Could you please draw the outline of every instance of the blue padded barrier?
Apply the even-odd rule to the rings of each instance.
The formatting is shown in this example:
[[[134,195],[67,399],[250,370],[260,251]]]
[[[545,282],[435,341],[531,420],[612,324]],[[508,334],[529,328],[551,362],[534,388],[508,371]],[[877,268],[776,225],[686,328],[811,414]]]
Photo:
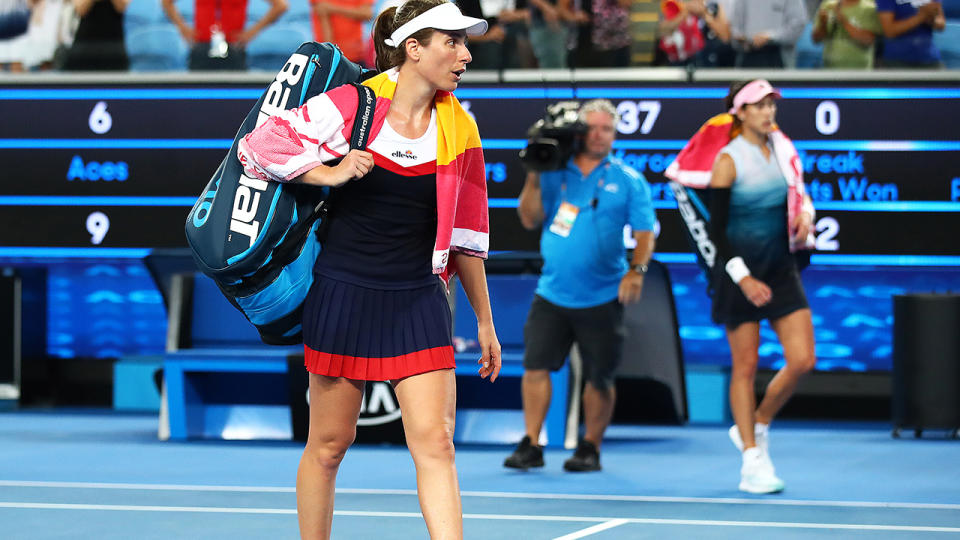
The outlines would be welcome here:
[[[287,367],[291,355],[302,356],[302,347],[274,347],[261,344],[255,330],[223,296],[209,278],[198,273],[175,276],[171,283],[169,352],[163,357],[169,438],[177,440],[192,438],[289,439],[292,435]],[[536,284],[536,276],[489,276],[495,320],[504,352],[501,377],[515,380],[522,376],[523,326]],[[460,400],[456,441],[514,443],[523,435],[523,417],[519,406],[509,410],[485,407],[478,400],[498,402],[484,388],[477,398]],[[455,309],[455,335],[459,344],[474,339],[458,352],[456,373],[461,379],[477,378],[476,320],[461,287],[454,283],[459,309]],[[568,371],[566,367],[553,375],[554,396],[543,431],[549,446],[563,445],[567,412]],[[505,391],[504,382],[491,391]]]
[[[174,276],[171,285],[171,303],[169,313],[168,353],[164,356],[164,370],[169,438],[176,440],[191,438],[266,439],[291,439],[292,431],[290,420],[287,373],[288,356],[303,354],[302,346],[279,347],[263,345],[254,327],[224,297],[211,279],[199,273]]]
[[[523,330],[529,308],[534,297],[538,275],[488,275],[487,279],[494,322],[502,349],[502,359],[501,378],[518,378],[523,376],[523,357],[524,345]],[[458,412],[457,429],[461,432],[458,440],[515,443],[524,435],[522,411],[516,415],[510,415],[503,411],[485,409],[474,413]],[[477,330],[476,317],[462,288],[457,284],[454,314],[454,340],[458,350],[456,357],[458,375],[476,375],[480,353],[476,342]],[[564,443],[569,403],[569,375],[568,362],[562,369],[551,374],[553,396],[540,440],[550,447],[562,447]]]

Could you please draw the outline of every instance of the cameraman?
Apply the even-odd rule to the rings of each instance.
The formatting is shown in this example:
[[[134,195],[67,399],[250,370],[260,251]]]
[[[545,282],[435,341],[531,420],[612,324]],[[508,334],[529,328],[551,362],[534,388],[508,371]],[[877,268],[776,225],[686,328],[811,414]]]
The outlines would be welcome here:
[[[611,155],[618,115],[610,100],[592,100],[580,107],[579,118],[588,128],[575,155],[557,171],[529,172],[519,199],[518,211],[523,227],[532,230],[542,224],[541,253],[545,262],[525,327],[525,346],[522,391],[526,435],[504,463],[506,467],[524,469],[544,466],[542,450],[537,444],[551,398],[550,372],[560,369],[574,341],[579,345],[586,382],[583,399],[586,433],[572,457],[563,464],[567,471],[600,471],[599,449],[605,429],[611,420],[615,402],[614,373],[620,361],[623,338],[623,304],[639,301],[645,274],[653,249],[655,219],[649,187],[642,175]],[[630,225],[637,243],[629,266],[624,253],[623,226]]]

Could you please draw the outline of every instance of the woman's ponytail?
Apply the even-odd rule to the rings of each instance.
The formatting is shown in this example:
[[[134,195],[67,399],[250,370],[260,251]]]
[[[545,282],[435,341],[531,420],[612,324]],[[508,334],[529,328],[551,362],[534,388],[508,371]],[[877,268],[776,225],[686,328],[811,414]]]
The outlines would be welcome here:
[[[392,33],[396,28],[395,23],[395,15],[398,7],[390,7],[384,11],[378,16],[374,25],[374,33],[373,37],[376,56],[376,67],[378,71],[385,71],[393,67],[401,64],[404,56],[404,49],[400,47],[394,47],[387,45],[384,41],[389,38]]]

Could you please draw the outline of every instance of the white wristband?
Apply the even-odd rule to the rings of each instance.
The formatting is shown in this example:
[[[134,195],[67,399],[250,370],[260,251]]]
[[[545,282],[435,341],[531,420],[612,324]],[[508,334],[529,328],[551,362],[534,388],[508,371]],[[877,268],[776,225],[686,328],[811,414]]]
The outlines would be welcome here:
[[[740,256],[731,258],[726,264],[725,269],[727,273],[733,281],[733,282],[738,284],[740,281],[751,274],[743,259]]]
[[[816,214],[815,209],[812,203],[811,199],[805,197],[802,204],[802,212],[807,212],[810,216],[811,222],[815,222]]]

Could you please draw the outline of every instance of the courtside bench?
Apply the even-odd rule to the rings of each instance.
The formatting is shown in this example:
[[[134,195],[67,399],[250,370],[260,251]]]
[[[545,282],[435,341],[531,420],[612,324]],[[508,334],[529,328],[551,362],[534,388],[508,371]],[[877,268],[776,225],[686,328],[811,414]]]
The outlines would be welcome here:
[[[171,282],[168,318],[168,351],[164,357],[164,389],[161,407],[161,438],[165,438],[164,426],[170,439],[179,440],[190,438],[260,439],[290,439],[292,435],[288,389],[288,362],[293,361],[302,366],[303,352],[302,345],[283,347],[262,344],[256,330],[223,296],[212,280],[199,273],[177,274]]]

